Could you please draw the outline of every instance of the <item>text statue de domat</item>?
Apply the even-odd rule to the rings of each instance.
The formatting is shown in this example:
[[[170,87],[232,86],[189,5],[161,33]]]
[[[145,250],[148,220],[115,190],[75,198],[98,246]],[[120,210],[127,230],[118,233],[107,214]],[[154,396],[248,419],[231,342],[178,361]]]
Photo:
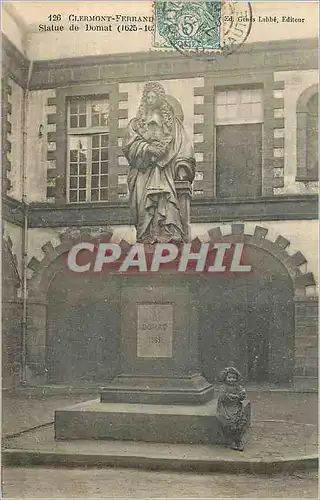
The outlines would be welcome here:
[[[140,105],[136,117],[129,122],[124,144],[123,151],[129,163],[128,184],[132,209],[135,219],[137,234],[137,242],[146,243],[187,241],[188,212],[183,205],[179,190],[191,186],[195,173],[195,161],[192,143],[188,137],[183,125],[183,113],[179,102],[173,97],[166,94],[161,83],[151,82],[144,86]]]

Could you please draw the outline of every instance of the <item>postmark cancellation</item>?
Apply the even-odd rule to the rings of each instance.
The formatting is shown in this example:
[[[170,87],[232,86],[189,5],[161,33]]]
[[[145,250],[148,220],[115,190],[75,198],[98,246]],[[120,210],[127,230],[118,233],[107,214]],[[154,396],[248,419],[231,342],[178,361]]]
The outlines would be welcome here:
[[[176,50],[187,55],[209,55],[223,53],[227,55],[238,49],[247,39],[251,29],[252,21],[252,12],[250,2],[236,2],[232,0],[226,0],[210,2],[204,1],[169,1],[154,1],[154,21],[153,50]]]

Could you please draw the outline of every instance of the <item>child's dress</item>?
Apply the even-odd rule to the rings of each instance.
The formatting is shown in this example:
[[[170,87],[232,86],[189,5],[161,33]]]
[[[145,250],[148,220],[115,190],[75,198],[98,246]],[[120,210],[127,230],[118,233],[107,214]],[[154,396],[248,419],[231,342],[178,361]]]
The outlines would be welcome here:
[[[238,384],[231,386],[225,383],[220,389],[217,405],[217,417],[224,430],[228,434],[243,434],[248,422],[248,418],[244,412],[242,402],[245,398],[245,390]],[[235,399],[231,397],[235,395]]]

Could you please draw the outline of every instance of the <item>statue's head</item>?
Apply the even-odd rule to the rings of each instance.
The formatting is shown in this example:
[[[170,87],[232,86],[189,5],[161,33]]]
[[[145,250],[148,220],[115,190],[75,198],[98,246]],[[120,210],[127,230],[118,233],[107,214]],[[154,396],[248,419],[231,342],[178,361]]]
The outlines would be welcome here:
[[[144,86],[142,94],[141,101],[138,111],[137,116],[138,121],[141,127],[145,127],[145,118],[150,110],[157,110],[163,118],[163,121],[169,130],[172,130],[173,124],[174,111],[173,109],[167,100],[165,91],[163,87],[160,83],[156,82],[149,82]]]
[[[144,87],[142,95],[142,101],[146,107],[153,108],[160,108],[165,100],[165,91],[163,87],[160,83],[154,82],[148,82]]]

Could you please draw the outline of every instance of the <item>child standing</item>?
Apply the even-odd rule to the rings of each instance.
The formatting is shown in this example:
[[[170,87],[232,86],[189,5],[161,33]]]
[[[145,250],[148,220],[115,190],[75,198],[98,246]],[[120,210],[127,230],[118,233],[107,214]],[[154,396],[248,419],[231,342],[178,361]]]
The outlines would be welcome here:
[[[242,438],[249,423],[248,418],[243,409],[242,401],[245,399],[246,395],[244,388],[240,385],[241,377],[240,372],[233,367],[226,367],[221,373],[220,378],[223,385],[221,386],[217,404],[217,417],[222,427],[223,433],[230,442],[231,444],[231,448],[242,452],[244,448]]]

